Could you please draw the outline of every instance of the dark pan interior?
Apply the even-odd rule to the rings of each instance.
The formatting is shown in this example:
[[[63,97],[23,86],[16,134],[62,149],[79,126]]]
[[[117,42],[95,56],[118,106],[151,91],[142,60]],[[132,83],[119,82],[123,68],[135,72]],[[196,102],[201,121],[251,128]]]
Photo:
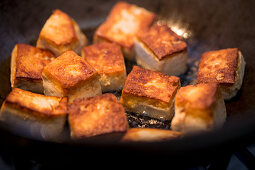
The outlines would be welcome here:
[[[138,0],[136,1],[128,1],[150,10],[158,14],[160,22],[165,22],[183,35],[188,44],[188,53],[190,70],[182,78],[182,83],[186,84],[190,82],[194,75],[199,57],[205,51],[225,48],[238,47],[242,52],[246,62],[245,78],[241,89],[236,97],[226,103],[227,112],[229,116],[227,123],[223,129],[205,134],[187,137],[183,139],[163,142],[159,143],[141,144],[123,144],[103,143],[102,140],[98,140],[92,144],[88,141],[78,147],[74,144],[62,144],[56,145],[52,143],[29,140],[25,138],[15,136],[3,130],[1,132],[4,144],[13,146],[14,144],[20,146],[20,140],[25,141],[25,146],[27,150],[33,151],[33,147],[43,146],[52,147],[54,151],[64,148],[68,151],[77,151],[77,148],[98,147],[110,148],[114,146],[115,150],[129,152],[136,151],[140,154],[153,153],[159,153],[173,155],[177,158],[176,153],[181,157],[189,156],[191,152],[194,159],[198,157],[204,152],[213,153],[223,148],[228,149],[234,147],[234,141],[238,143],[238,146],[243,146],[254,140],[255,124],[255,116],[253,115],[255,110],[255,80],[254,76],[255,68],[255,51],[254,47],[255,41],[255,24],[254,20],[255,14],[255,1],[228,0],[216,0],[212,1],[196,0],[191,1],[187,0],[169,0],[149,1]],[[10,72],[10,55],[13,48],[16,43],[23,43],[34,44],[39,34],[40,30],[53,9],[60,9],[67,13],[76,20],[86,35],[91,40],[96,27],[104,21],[111,8],[117,1],[112,0],[108,1],[101,0],[85,1],[72,0],[72,1],[51,0],[39,1],[25,1],[14,0],[12,1],[0,1],[0,65],[0,102],[1,104],[11,89],[9,80]],[[44,149],[39,149],[42,153]],[[97,148],[96,152],[101,152]],[[198,155],[194,154],[195,150]]]

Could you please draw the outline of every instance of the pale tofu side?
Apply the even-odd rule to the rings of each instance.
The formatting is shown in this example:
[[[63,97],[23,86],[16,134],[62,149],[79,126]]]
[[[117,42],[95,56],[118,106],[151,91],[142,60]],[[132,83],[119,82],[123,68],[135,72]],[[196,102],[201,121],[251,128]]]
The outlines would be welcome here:
[[[72,50],[79,54],[80,54],[81,48],[86,45],[87,45],[88,41],[85,35],[86,34],[83,34],[78,25],[74,20],[65,13],[57,9],[53,11],[53,13],[46,22],[40,33],[36,46],[43,49],[47,49],[51,51],[57,56],[61,55],[64,51]]]
[[[159,129],[145,128],[132,128],[128,130],[122,138],[121,141],[124,142],[151,142],[168,140],[181,138],[182,136],[183,135],[179,132],[168,130]]]
[[[113,94],[107,93],[100,96],[93,97],[89,98],[77,99],[70,105],[69,110],[69,118],[68,118],[71,131],[71,139],[78,139],[91,137],[106,134],[117,132],[125,132],[128,128],[128,124],[126,115],[123,107],[118,101],[116,97]]]
[[[185,51],[170,55],[166,57],[162,60],[159,60],[151,50],[142,42],[140,40],[136,38],[135,41],[134,45],[136,61],[138,65],[142,66],[144,68],[149,69],[154,71],[158,71],[168,75],[179,75],[183,73],[187,70],[187,52]]]
[[[196,85],[191,85],[184,87],[180,88],[176,95],[175,102],[175,114],[172,121],[171,128],[176,131],[180,131],[186,134],[195,133],[206,131],[222,127],[226,119],[226,111],[225,104],[220,91],[217,84],[200,84]]]
[[[12,52],[11,57],[11,74],[10,79],[12,88],[20,88],[24,90],[26,90],[37,93],[43,93],[43,87],[41,75],[43,68],[53,60],[55,59],[55,56],[50,52],[46,50],[39,49],[29,45],[25,44],[16,44]],[[38,67],[34,67],[35,64]]]
[[[61,141],[63,136],[63,131],[66,120],[67,110],[67,98],[48,97],[38,94],[33,93],[16,88],[15,87],[9,95],[8,95],[1,108],[0,116],[0,120],[7,125],[8,128],[18,134],[38,139],[54,141]]]
[[[220,86],[223,98],[226,100],[229,100],[235,96],[236,96],[237,92],[241,89],[243,81],[245,71],[245,67],[246,63],[242,54],[240,50],[238,53],[238,64],[235,77],[235,82],[234,84],[230,86],[228,85],[220,84]]]
[[[146,68],[161,72],[168,75],[178,75],[185,72],[187,68],[187,45],[184,40],[173,31],[166,25],[155,24],[146,30],[137,35],[135,39],[135,46],[136,60],[138,64]]]
[[[82,57],[99,73],[100,77],[100,81],[101,87],[103,92],[116,91],[122,89],[124,85],[126,78],[126,69],[123,55],[122,54],[120,48],[117,44],[109,43],[98,43],[100,44],[95,44],[90,46],[84,47],[82,51]]]
[[[67,51],[60,56],[55,60],[44,68],[42,75],[45,95],[54,96],[60,96],[58,97],[66,96],[69,98],[68,102],[71,103],[75,98],[79,98],[96,96],[102,94],[101,86],[99,80],[99,76],[95,69],[91,66],[82,58],[72,51]]]
[[[140,114],[146,113],[148,116],[153,118],[170,120],[172,116],[173,110],[173,103],[175,95],[177,91],[180,86],[180,81],[178,77],[172,76],[168,76],[161,73],[148,70],[135,66],[134,66],[132,71],[128,76],[123,89],[120,101],[123,105],[127,111],[134,112]]]
[[[151,25],[154,20],[155,20],[156,16],[154,13],[150,12],[143,8],[124,2],[118,2],[112,9],[107,19],[97,30],[94,36],[94,43],[105,42],[114,42],[119,44],[120,45],[126,59],[130,60],[134,60],[134,50],[133,48],[134,42],[133,42],[136,35],[140,32],[141,32]]]

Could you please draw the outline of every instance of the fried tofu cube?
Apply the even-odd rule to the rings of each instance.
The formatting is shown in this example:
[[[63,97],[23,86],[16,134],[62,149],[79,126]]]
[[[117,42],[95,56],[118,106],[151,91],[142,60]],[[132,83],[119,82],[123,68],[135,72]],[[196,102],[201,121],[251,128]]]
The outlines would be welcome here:
[[[176,131],[180,131],[184,133],[195,133],[221,127],[224,123],[226,118],[226,111],[225,104],[220,91],[217,84],[213,83],[211,84],[205,84],[189,85],[185,87],[181,87],[177,93],[175,99],[175,114],[172,121],[171,128]]]
[[[113,94],[107,93],[100,96],[93,97],[85,99],[76,99],[69,108],[69,123],[71,131],[71,138],[74,139],[86,138],[104,134],[112,133],[117,132],[124,132],[128,129],[128,125],[127,118],[122,105],[118,101],[116,97]]]
[[[127,78],[123,89],[120,101],[123,105],[127,111],[134,112],[140,114],[146,113],[149,117],[160,119],[164,119],[168,120],[171,119],[173,111],[173,103],[175,95],[177,91],[180,86],[180,78],[173,76],[168,76],[161,73],[141,68],[135,65]]]
[[[95,44],[90,46],[84,47],[82,51],[82,57],[99,73],[100,77],[100,81],[102,89],[103,92],[116,91],[122,89],[124,85],[126,78],[126,70],[125,65],[124,58],[121,52],[120,47],[116,44],[104,42],[104,43]]]
[[[136,60],[137,64],[147,69],[161,72],[168,75],[179,75],[185,72],[187,68],[187,45],[183,39],[174,32],[166,25],[155,25],[147,30],[137,35],[134,45],[136,56]]]
[[[132,128],[128,130],[122,138],[121,141],[124,142],[151,142],[168,140],[173,139],[181,138],[182,136],[183,135],[179,132],[174,131],[170,130],[157,129],[147,128]]]
[[[67,117],[67,98],[62,98],[42,95],[23,90],[18,88],[14,88],[7,97],[3,104],[1,108],[0,116],[0,120],[7,125],[6,127],[18,134],[23,136],[46,140],[57,141],[61,141],[63,136],[64,127]]]
[[[61,55],[63,52],[71,50],[74,51],[79,54],[82,48],[83,47],[88,44],[88,41],[85,35],[83,34],[78,25],[74,20],[65,13],[58,9],[53,11],[53,13],[48,19],[42,29],[38,38],[36,46],[43,49],[47,49],[51,51],[57,56]]]
[[[212,51],[206,52],[202,54],[201,58],[197,75],[197,83],[218,83],[220,84],[220,88],[224,99],[229,100],[235,96],[241,87],[242,85],[244,75],[245,67],[245,63],[244,58],[241,52],[236,48],[228,48],[230,49],[225,49],[216,51]]]
[[[110,13],[105,22],[101,25],[99,27],[96,31],[94,37],[94,42],[96,43],[104,41],[113,42],[114,42],[120,45],[124,54],[125,58],[129,60],[134,60],[134,52],[133,48],[134,44],[134,39],[136,35],[144,30],[152,24],[156,17],[154,13],[150,12],[143,8],[124,2],[118,2],[112,9]]]
[[[101,87],[99,80],[99,76],[95,69],[86,62],[82,57],[78,56],[75,52],[71,51],[67,51],[53,61],[45,67],[42,73],[43,84],[44,88],[44,94],[48,96],[64,97],[64,96],[68,97],[68,102],[70,103],[76,98],[90,97],[100,95],[102,94]]]
[[[29,45],[23,44],[16,44],[12,52],[11,57],[11,74],[10,79],[12,88],[20,88],[24,90],[26,90],[37,93],[43,93],[43,89],[42,80],[41,76],[43,68],[53,60],[55,59],[55,56],[49,51],[40,49]]]

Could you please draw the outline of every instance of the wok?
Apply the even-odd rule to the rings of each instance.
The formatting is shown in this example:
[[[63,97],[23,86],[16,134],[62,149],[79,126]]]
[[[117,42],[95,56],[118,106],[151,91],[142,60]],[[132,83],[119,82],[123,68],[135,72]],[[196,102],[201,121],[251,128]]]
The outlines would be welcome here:
[[[113,137],[100,137],[80,143],[67,142],[61,143],[56,143],[36,140],[17,135],[9,131],[2,124],[0,131],[1,154],[12,154],[17,156],[20,160],[31,159],[36,160],[45,164],[50,167],[63,167],[79,165],[85,166],[92,164],[92,160],[103,161],[110,166],[116,165],[116,162],[123,163],[122,166],[128,166],[133,167],[137,161],[141,166],[150,165],[148,166],[164,164],[171,166],[195,166],[199,163],[205,163],[213,159],[221,159],[223,155],[232,153],[254,142],[255,136],[255,80],[254,76],[255,68],[255,51],[254,47],[255,41],[255,24],[254,20],[255,14],[255,1],[228,0],[216,0],[212,1],[206,0],[170,0],[149,1],[138,0],[134,1],[126,1],[138,5],[157,13],[161,22],[165,22],[185,38],[188,45],[189,66],[192,67],[192,63],[198,61],[201,54],[206,51],[234,47],[238,47],[242,52],[247,63],[243,85],[237,96],[230,101],[226,101],[226,106],[228,115],[228,119],[223,128],[206,133],[189,136],[180,139],[150,143],[120,143],[108,139]],[[95,29],[104,21],[111,8],[117,1],[112,0],[106,1],[102,0],[84,1],[73,0],[71,1],[52,0],[36,1],[31,0],[27,1],[14,0],[10,1],[0,1],[0,81],[0,102],[2,103],[5,98],[11,90],[9,81],[10,71],[10,55],[13,48],[16,43],[23,43],[34,44],[39,35],[41,29],[46,20],[54,9],[60,9],[67,13],[76,20],[86,35],[91,40]],[[96,166],[101,165],[97,163],[92,165]],[[144,160],[147,162],[140,162]]]

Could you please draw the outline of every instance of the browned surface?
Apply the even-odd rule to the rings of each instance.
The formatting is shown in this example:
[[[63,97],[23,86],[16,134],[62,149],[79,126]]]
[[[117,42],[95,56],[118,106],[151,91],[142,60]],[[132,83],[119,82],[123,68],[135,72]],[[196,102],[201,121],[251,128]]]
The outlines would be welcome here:
[[[46,50],[39,49],[35,47],[29,45],[23,44],[17,44],[17,48],[16,65],[16,78],[21,78],[36,79],[41,80],[41,75],[44,67],[52,61],[55,57],[52,53]]]
[[[179,36],[174,32],[166,25],[154,25],[147,30],[139,34],[138,37],[146,46],[148,46],[158,59],[161,60],[165,57],[175,53],[181,52],[187,49],[187,45],[180,36]]]
[[[179,86],[180,82],[179,78],[174,76],[170,76],[170,77],[159,72],[157,72],[141,68],[137,66],[134,66],[132,70],[128,76],[123,89],[122,94],[123,95],[127,94],[136,96],[149,98],[158,100],[166,103],[170,103],[170,102],[173,98]]]
[[[100,74],[115,74],[120,73],[125,71],[125,67],[124,58],[121,52],[121,51],[120,47],[116,44],[110,43],[103,42],[105,43],[102,43],[96,44],[89,46],[83,48],[83,53],[82,53],[85,60]]]
[[[76,138],[85,137],[89,137],[107,133],[118,132],[126,131],[128,127],[127,119],[124,110],[123,106],[118,102],[116,97],[112,94],[107,93],[100,96],[84,99],[76,99],[73,103],[69,108],[69,121],[73,137]]]
[[[178,106],[194,109],[210,109],[214,104],[216,100],[217,95],[218,85],[215,83],[211,83],[213,84],[204,84],[190,85],[183,87],[181,87],[179,91],[177,93],[175,99],[175,105]]]
[[[4,103],[14,108],[22,109],[32,111],[28,113],[32,113],[38,116],[46,117],[49,116],[56,116],[65,115],[67,112],[67,98],[63,98],[48,96],[46,96],[39,94],[34,93],[16,88],[14,88],[7,97]]]
[[[42,38],[49,42],[58,46],[61,45],[65,45],[70,44],[77,41],[77,39],[74,28],[72,19],[65,13],[60,10],[56,9],[58,10],[54,10],[53,13],[46,22],[41,31],[39,38]]]
[[[67,51],[53,61],[44,68],[43,73],[44,74],[50,79],[58,84],[64,89],[69,89],[73,87],[77,87],[78,86],[84,82],[97,75],[97,73],[95,69],[91,66],[83,59],[74,52],[72,51]]]
[[[130,128],[125,134],[122,139],[122,141],[146,141],[150,142],[163,140],[179,138],[182,137],[182,134],[179,132],[168,130],[157,129],[147,128]]]
[[[228,48],[230,49],[226,49],[215,51],[210,51],[202,54],[201,58],[197,75],[197,82],[200,83],[208,83],[212,82],[217,83],[231,83],[231,84],[235,83],[235,77],[237,68],[238,58],[238,49],[236,48]]]
[[[153,22],[155,18],[155,14],[146,10],[146,9],[135,6],[136,5],[129,4],[125,2],[118,2],[112,9],[107,19],[97,30],[95,34],[95,36],[97,36],[103,38],[112,42],[115,42],[122,46],[129,48],[133,48],[133,41],[136,34],[146,29]]]

